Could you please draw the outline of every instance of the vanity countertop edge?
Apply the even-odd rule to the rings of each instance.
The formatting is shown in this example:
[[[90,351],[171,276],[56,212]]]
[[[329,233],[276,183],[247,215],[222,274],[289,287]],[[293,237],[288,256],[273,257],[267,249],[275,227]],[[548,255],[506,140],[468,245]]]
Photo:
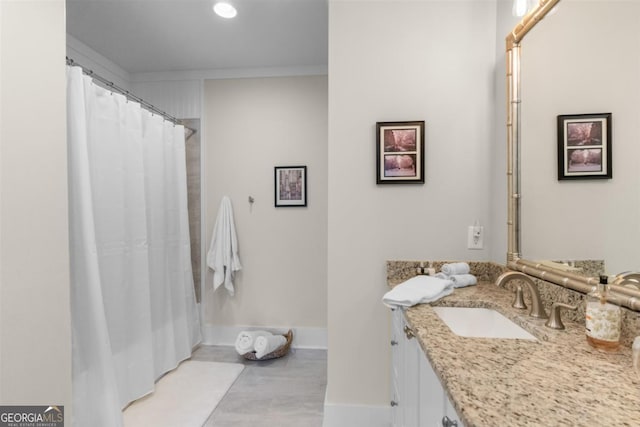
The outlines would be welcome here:
[[[457,412],[467,427],[504,426],[640,426],[640,380],[633,372],[630,348],[623,347],[617,353],[605,353],[592,348],[587,344],[583,325],[572,322],[565,322],[566,329],[561,331],[552,330],[544,326],[545,321],[528,317],[528,310],[519,310],[511,307],[513,294],[490,283],[481,281],[475,286],[457,289],[450,295],[430,304],[420,304],[406,309],[404,314],[408,325],[413,331],[422,350],[433,367]],[[495,309],[534,335],[538,340],[479,338],[467,338],[456,335],[439,318],[431,306],[483,307]]]

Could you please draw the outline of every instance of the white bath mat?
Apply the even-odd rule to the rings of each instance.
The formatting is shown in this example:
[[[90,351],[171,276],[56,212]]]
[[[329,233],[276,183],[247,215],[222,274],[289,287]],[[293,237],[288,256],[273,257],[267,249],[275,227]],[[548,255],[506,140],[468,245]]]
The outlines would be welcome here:
[[[175,370],[167,374],[159,380],[153,393],[134,402],[124,410],[124,427],[201,427],[216,407],[243,369],[243,364],[200,361],[185,361]]]

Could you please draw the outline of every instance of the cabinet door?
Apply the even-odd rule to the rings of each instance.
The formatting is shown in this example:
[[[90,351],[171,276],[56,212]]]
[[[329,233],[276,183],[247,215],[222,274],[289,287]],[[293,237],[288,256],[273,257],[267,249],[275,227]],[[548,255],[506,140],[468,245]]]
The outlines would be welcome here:
[[[419,427],[433,427],[442,425],[442,419],[445,413],[445,395],[439,379],[428,360],[421,350],[419,364]]]
[[[410,338],[406,336],[404,329],[407,325],[404,316],[404,312],[400,309],[395,309],[392,314],[391,353],[391,415],[393,427],[442,427],[445,415],[453,422],[457,422],[457,427],[463,427],[441,384],[439,379],[422,350],[416,338]]]
[[[452,426],[461,427],[465,427],[461,420],[451,402],[445,392],[444,394],[445,408],[445,414],[452,423]]]
[[[401,405],[402,397],[401,391],[404,386],[402,382],[403,371],[404,347],[403,335],[402,334],[403,314],[400,308],[392,309],[392,314],[391,318],[392,322],[391,333],[391,403],[391,418],[393,427],[402,427],[405,425],[402,412],[403,404]]]
[[[419,427],[419,403],[420,399],[419,392],[419,363],[422,352],[416,338],[409,338],[405,337],[404,366],[404,379],[403,383],[404,387],[401,393],[403,397],[403,414],[406,427]]]
[[[408,338],[405,332],[406,323],[403,310],[398,308],[392,314],[391,354],[392,362],[391,373],[392,399],[391,406],[392,427],[419,427],[419,361],[421,354],[421,350],[415,338]]]

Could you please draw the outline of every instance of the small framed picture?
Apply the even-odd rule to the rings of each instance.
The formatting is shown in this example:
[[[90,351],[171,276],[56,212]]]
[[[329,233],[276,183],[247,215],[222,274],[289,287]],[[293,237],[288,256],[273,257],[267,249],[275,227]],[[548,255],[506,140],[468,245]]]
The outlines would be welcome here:
[[[307,207],[307,170],[306,166],[277,166],[274,168],[275,182],[275,207]]]
[[[408,121],[404,122],[376,122],[376,144],[377,148],[376,165],[377,184],[424,184],[424,121]]]
[[[558,124],[558,180],[581,179],[612,179],[612,140],[611,113],[594,114],[562,115],[557,116]]]

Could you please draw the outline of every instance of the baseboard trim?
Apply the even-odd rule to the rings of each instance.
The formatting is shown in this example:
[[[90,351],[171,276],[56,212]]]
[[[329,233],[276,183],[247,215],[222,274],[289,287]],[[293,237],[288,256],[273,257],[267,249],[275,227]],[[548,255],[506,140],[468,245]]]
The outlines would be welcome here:
[[[389,406],[352,405],[330,404],[325,402],[324,411],[323,427],[351,427],[356,426],[379,427],[389,427],[391,424],[391,411]]]
[[[248,330],[262,329],[271,331],[286,332],[288,327],[262,327],[236,326],[218,326],[208,324],[203,326],[203,345],[224,345],[231,346],[235,345],[236,338],[241,331]],[[297,327],[292,327],[294,337],[292,344],[292,348],[311,349],[327,349],[327,328]]]

